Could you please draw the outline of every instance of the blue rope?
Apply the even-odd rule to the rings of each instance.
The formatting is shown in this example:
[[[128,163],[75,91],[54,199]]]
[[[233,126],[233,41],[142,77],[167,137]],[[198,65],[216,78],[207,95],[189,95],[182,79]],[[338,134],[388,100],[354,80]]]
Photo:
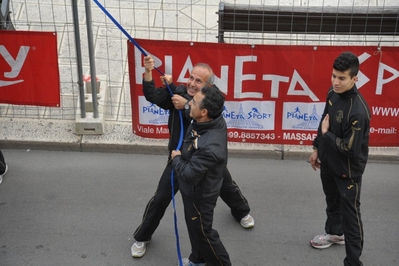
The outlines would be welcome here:
[[[179,264],[181,266],[183,265],[180,249],[179,235],[178,231],[177,222],[177,218],[175,202],[174,191],[174,170],[172,169],[171,175],[172,197],[172,203],[174,211],[174,225],[176,240],[177,249]],[[97,0],[93,0],[98,6],[114,23],[140,51],[145,57],[147,54],[141,47],[126,31],[114,18]],[[181,110],[178,110],[180,119],[180,135],[178,144],[175,150],[180,150],[182,144],[184,132],[183,123],[183,119]],[[165,84],[172,97],[173,93],[169,85],[165,80]],[[154,68],[162,75],[166,75],[156,67]]]

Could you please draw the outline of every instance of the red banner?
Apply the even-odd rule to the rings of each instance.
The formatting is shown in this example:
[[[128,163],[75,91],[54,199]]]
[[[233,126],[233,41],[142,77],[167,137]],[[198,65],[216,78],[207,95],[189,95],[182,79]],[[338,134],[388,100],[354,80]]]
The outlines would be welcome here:
[[[310,145],[315,136],[325,102],[327,92],[331,84],[332,66],[334,60],[341,52],[351,51],[357,55],[361,64],[357,86],[367,101],[372,112],[370,146],[399,146],[399,47],[383,47],[379,51],[377,47],[365,46],[291,46],[247,45],[144,40],[136,40],[156,59],[156,67],[164,73],[172,74],[175,84],[185,84],[193,65],[200,62],[208,63],[214,70],[216,77],[216,84],[226,95],[225,110],[223,114],[229,129],[229,141],[241,142],[304,145]],[[146,101],[142,93],[142,78],[144,71],[141,52],[128,41],[128,50],[132,104],[133,132],[139,136],[153,138],[167,138],[169,133],[167,127],[168,112]],[[158,86],[163,85],[154,70],[154,79]]]
[[[60,107],[60,81],[57,54],[57,37],[55,32],[10,31],[0,31],[0,102],[5,103],[21,105],[30,105]]]

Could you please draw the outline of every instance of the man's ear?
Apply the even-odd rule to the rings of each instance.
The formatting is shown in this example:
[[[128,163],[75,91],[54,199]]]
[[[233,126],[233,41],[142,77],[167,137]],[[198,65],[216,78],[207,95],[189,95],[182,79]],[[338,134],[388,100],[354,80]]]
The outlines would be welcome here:
[[[357,82],[358,80],[358,76],[355,76],[354,78],[354,82]]]
[[[201,112],[201,116],[204,117],[208,116],[208,110],[206,109],[202,109]]]

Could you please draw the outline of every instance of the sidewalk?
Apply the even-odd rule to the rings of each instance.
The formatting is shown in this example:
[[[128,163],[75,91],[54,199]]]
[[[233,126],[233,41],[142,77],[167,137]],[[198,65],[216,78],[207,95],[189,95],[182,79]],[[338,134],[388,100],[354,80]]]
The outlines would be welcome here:
[[[163,139],[156,139],[144,138],[137,136],[132,133],[131,122],[104,122],[104,135],[75,135],[75,122],[70,120],[30,119],[6,118],[0,117],[0,148],[17,149],[62,150],[73,151],[90,151],[147,154],[161,154],[163,155],[167,153],[167,140]],[[247,157],[256,158],[261,157],[267,159],[299,159],[307,160],[312,150],[311,146],[281,145],[277,144],[273,145],[246,143],[237,143],[229,142],[229,155],[235,157]],[[399,147],[370,147],[370,160],[375,160],[383,162],[388,162],[399,163]]]

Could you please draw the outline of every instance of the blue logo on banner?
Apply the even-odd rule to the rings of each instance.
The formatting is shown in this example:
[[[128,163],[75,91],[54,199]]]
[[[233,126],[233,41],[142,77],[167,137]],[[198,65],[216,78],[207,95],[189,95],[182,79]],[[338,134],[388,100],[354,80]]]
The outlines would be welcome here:
[[[169,110],[165,110],[152,103],[148,106],[143,106],[142,112],[143,114],[150,113],[150,114],[158,116],[157,118],[149,120],[149,123],[154,124],[167,124],[169,115]]]
[[[270,118],[271,118],[272,114],[262,113],[259,112],[257,107],[252,107],[250,111],[246,113],[243,109],[242,104],[240,104],[239,112],[237,113],[234,111],[229,112],[227,108],[225,106],[223,112],[223,116],[226,120],[227,126],[230,127],[238,128],[253,129],[262,129],[265,127],[254,120],[264,120]]]
[[[298,107],[297,106],[293,112],[287,112],[287,114],[286,118],[289,119],[294,119],[300,121],[300,123],[296,125],[293,126],[293,128],[300,129],[317,129],[319,125],[319,123],[321,116],[317,114],[316,107],[314,104],[313,109],[311,114],[307,113],[301,113],[300,108]]]

